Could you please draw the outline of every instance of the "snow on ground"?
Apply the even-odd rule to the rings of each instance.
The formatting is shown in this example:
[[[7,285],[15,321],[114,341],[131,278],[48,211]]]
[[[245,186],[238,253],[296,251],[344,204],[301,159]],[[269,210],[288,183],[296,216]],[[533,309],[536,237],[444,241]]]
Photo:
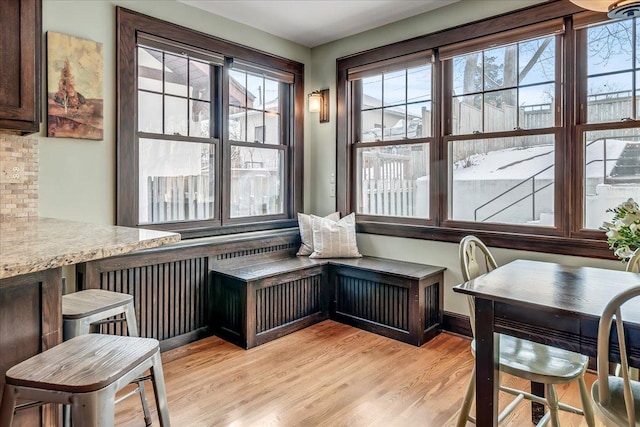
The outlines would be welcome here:
[[[473,155],[470,160],[472,165],[464,168],[458,168],[454,170],[454,180],[472,180],[525,179],[534,175],[538,178],[554,178],[554,167],[535,175],[554,163],[554,146],[549,145],[526,148],[514,148],[492,151],[486,154]],[[620,154],[628,142],[609,139],[606,146],[607,151],[606,155],[607,159],[616,159]],[[587,161],[603,160],[603,143],[599,142],[587,147]],[[603,177],[603,162],[595,161],[587,166],[587,176],[592,177]],[[607,161],[607,173],[608,175],[616,162],[611,161]]]

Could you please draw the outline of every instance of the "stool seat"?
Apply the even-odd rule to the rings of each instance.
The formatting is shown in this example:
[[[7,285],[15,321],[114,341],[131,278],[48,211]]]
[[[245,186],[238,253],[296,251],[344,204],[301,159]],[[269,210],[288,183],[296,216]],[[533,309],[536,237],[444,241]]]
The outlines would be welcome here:
[[[152,357],[159,347],[158,341],[150,338],[138,338],[122,336],[95,334],[78,336],[62,343],[44,352],[38,354],[10,368],[6,373],[6,383],[14,385],[49,390],[56,390],[74,393],[84,393],[99,390],[111,384],[143,361]]]
[[[10,368],[5,375],[5,383],[0,404],[0,427],[11,427],[15,411],[48,403],[60,404],[69,406],[74,427],[113,427],[115,418],[116,393],[133,381],[149,372],[149,378],[153,386],[160,427],[169,427],[170,424],[163,373],[158,341],[154,339],[113,335],[85,334],[71,339],[32,357]],[[145,423],[151,425],[151,417]],[[18,405],[18,400],[26,402]]]
[[[133,302],[133,297],[132,295],[109,291],[101,289],[88,289],[81,291],[67,294],[62,297],[62,314],[65,319],[79,319],[84,317],[91,316],[119,307],[124,306]]]

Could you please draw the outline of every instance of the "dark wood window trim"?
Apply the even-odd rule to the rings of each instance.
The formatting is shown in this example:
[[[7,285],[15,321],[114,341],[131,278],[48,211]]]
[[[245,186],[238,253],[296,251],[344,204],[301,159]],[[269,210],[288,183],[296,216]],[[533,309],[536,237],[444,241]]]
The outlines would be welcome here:
[[[354,211],[352,180],[353,175],[352,138],[350,134],[353,124],[350,108],[353,95],[350,91],[349,70],[359,67],[374,67],[377,62],[390,60],[430,49],[434,50],[437,59],[441,47],[489,36],[499,37],[502,32],[522,30],[550,20],[565,19],[565,33],[562,39],[562,99],[561,111],[563,126],[555,130],[557,143],[556,154],[556,183],[563,187],[556,194],[556,227],[545,228],[473,223],[446,220],[447,187],[448,183],[446,161],[448,141],[456,136],[443,137],[442,65],[436,60],[433,74],[434,82],[434,140],[432,153],[430,199],[433,221],[416,222],[415,220],[357,215],[357,231],[365,233],[450,242],[457,242],[466,234],[476,234],[492,246],[550,253],[614,259],[602,232],[580,230],[582,211],[577,206],[581,201],[581,174],[573,173],[581,168],[581,139],[577,138],[580,123],[576,120],[575,93],[579,75],[576,69],[576,44],[571,17],[583,10],[567,1],[558,0],[550,2],[382,47],[337,59],[337,206],[343,215]]]
[[[116,6],[117,68],[116,72],[117,86],[116,199],[116,224],[180,232],[184,237],[197,237],[231,233],[291,227],[297,225],[295,214],[303,209],[303,169],[304,65],[295,61],[279,57],[187,28]],[[218,206],[214,220],[141,225],[138,220],[137,147],[137,115],[136,110],[137,84],[136,53],[137,37],[139,33],[154,38],[192,47],[195,52],[199,51],[237,60],[244,67],[252,66],[256,69],[271,70],[274,76],[290,75],[293,81],[288,95],[288,102],[292,110],[285,121],[287,135],[284,139],[287,143],[284,152],[285,185],[288,190],[288,198],[284,202],[284,214],[236,219],[228,219],[228,208]],[[221,201],[228,200],[229,185],[224,183],[220,187],[220,174],[216,174],[216,198]],[[223,128],[220,134],[218,147],[227,145],[225,114],[221,113],[217,119]],[[216,164],[216,171],[229,166],[228,155],[216,155],[220,162]],[[220,112],[225,109],[218,94],[216,97]],[[220,87],[224,88],[224,79],[220,78]],[[220,217],[228,220],[221,225]]]

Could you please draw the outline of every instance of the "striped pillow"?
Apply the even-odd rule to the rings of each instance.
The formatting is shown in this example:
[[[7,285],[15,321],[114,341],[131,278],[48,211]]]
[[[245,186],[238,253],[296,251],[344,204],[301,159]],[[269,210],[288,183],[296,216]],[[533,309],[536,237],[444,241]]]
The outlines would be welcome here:
[[[301,245],[296,255],[299,256],[309,256],[314,250],[312,229],[311,222],[311,215],[306,214],[302,213],[298,213],[298,217],[299,227],[301,239]],[[335,212],[326,216],[325,218],[330,219],[336,221],[340,219],[340,215],[339,212]]]
[[[363,256],[359,253],[357,246],[355,227],[355,214],[352,213],[337,221],[312,215],[311,220],[313,235],[313,242],[314,250],[310,258],[358,258]]]

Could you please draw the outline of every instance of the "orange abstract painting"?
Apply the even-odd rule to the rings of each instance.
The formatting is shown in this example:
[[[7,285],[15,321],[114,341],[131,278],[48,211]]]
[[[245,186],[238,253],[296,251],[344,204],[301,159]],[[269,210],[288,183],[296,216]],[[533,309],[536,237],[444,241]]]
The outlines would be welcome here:
[[[49,31],[47,35],[48,57],[47,107],[48,115],[47,137],[75,138],[97,140],[103,140],[103,47],[101,43]]]

